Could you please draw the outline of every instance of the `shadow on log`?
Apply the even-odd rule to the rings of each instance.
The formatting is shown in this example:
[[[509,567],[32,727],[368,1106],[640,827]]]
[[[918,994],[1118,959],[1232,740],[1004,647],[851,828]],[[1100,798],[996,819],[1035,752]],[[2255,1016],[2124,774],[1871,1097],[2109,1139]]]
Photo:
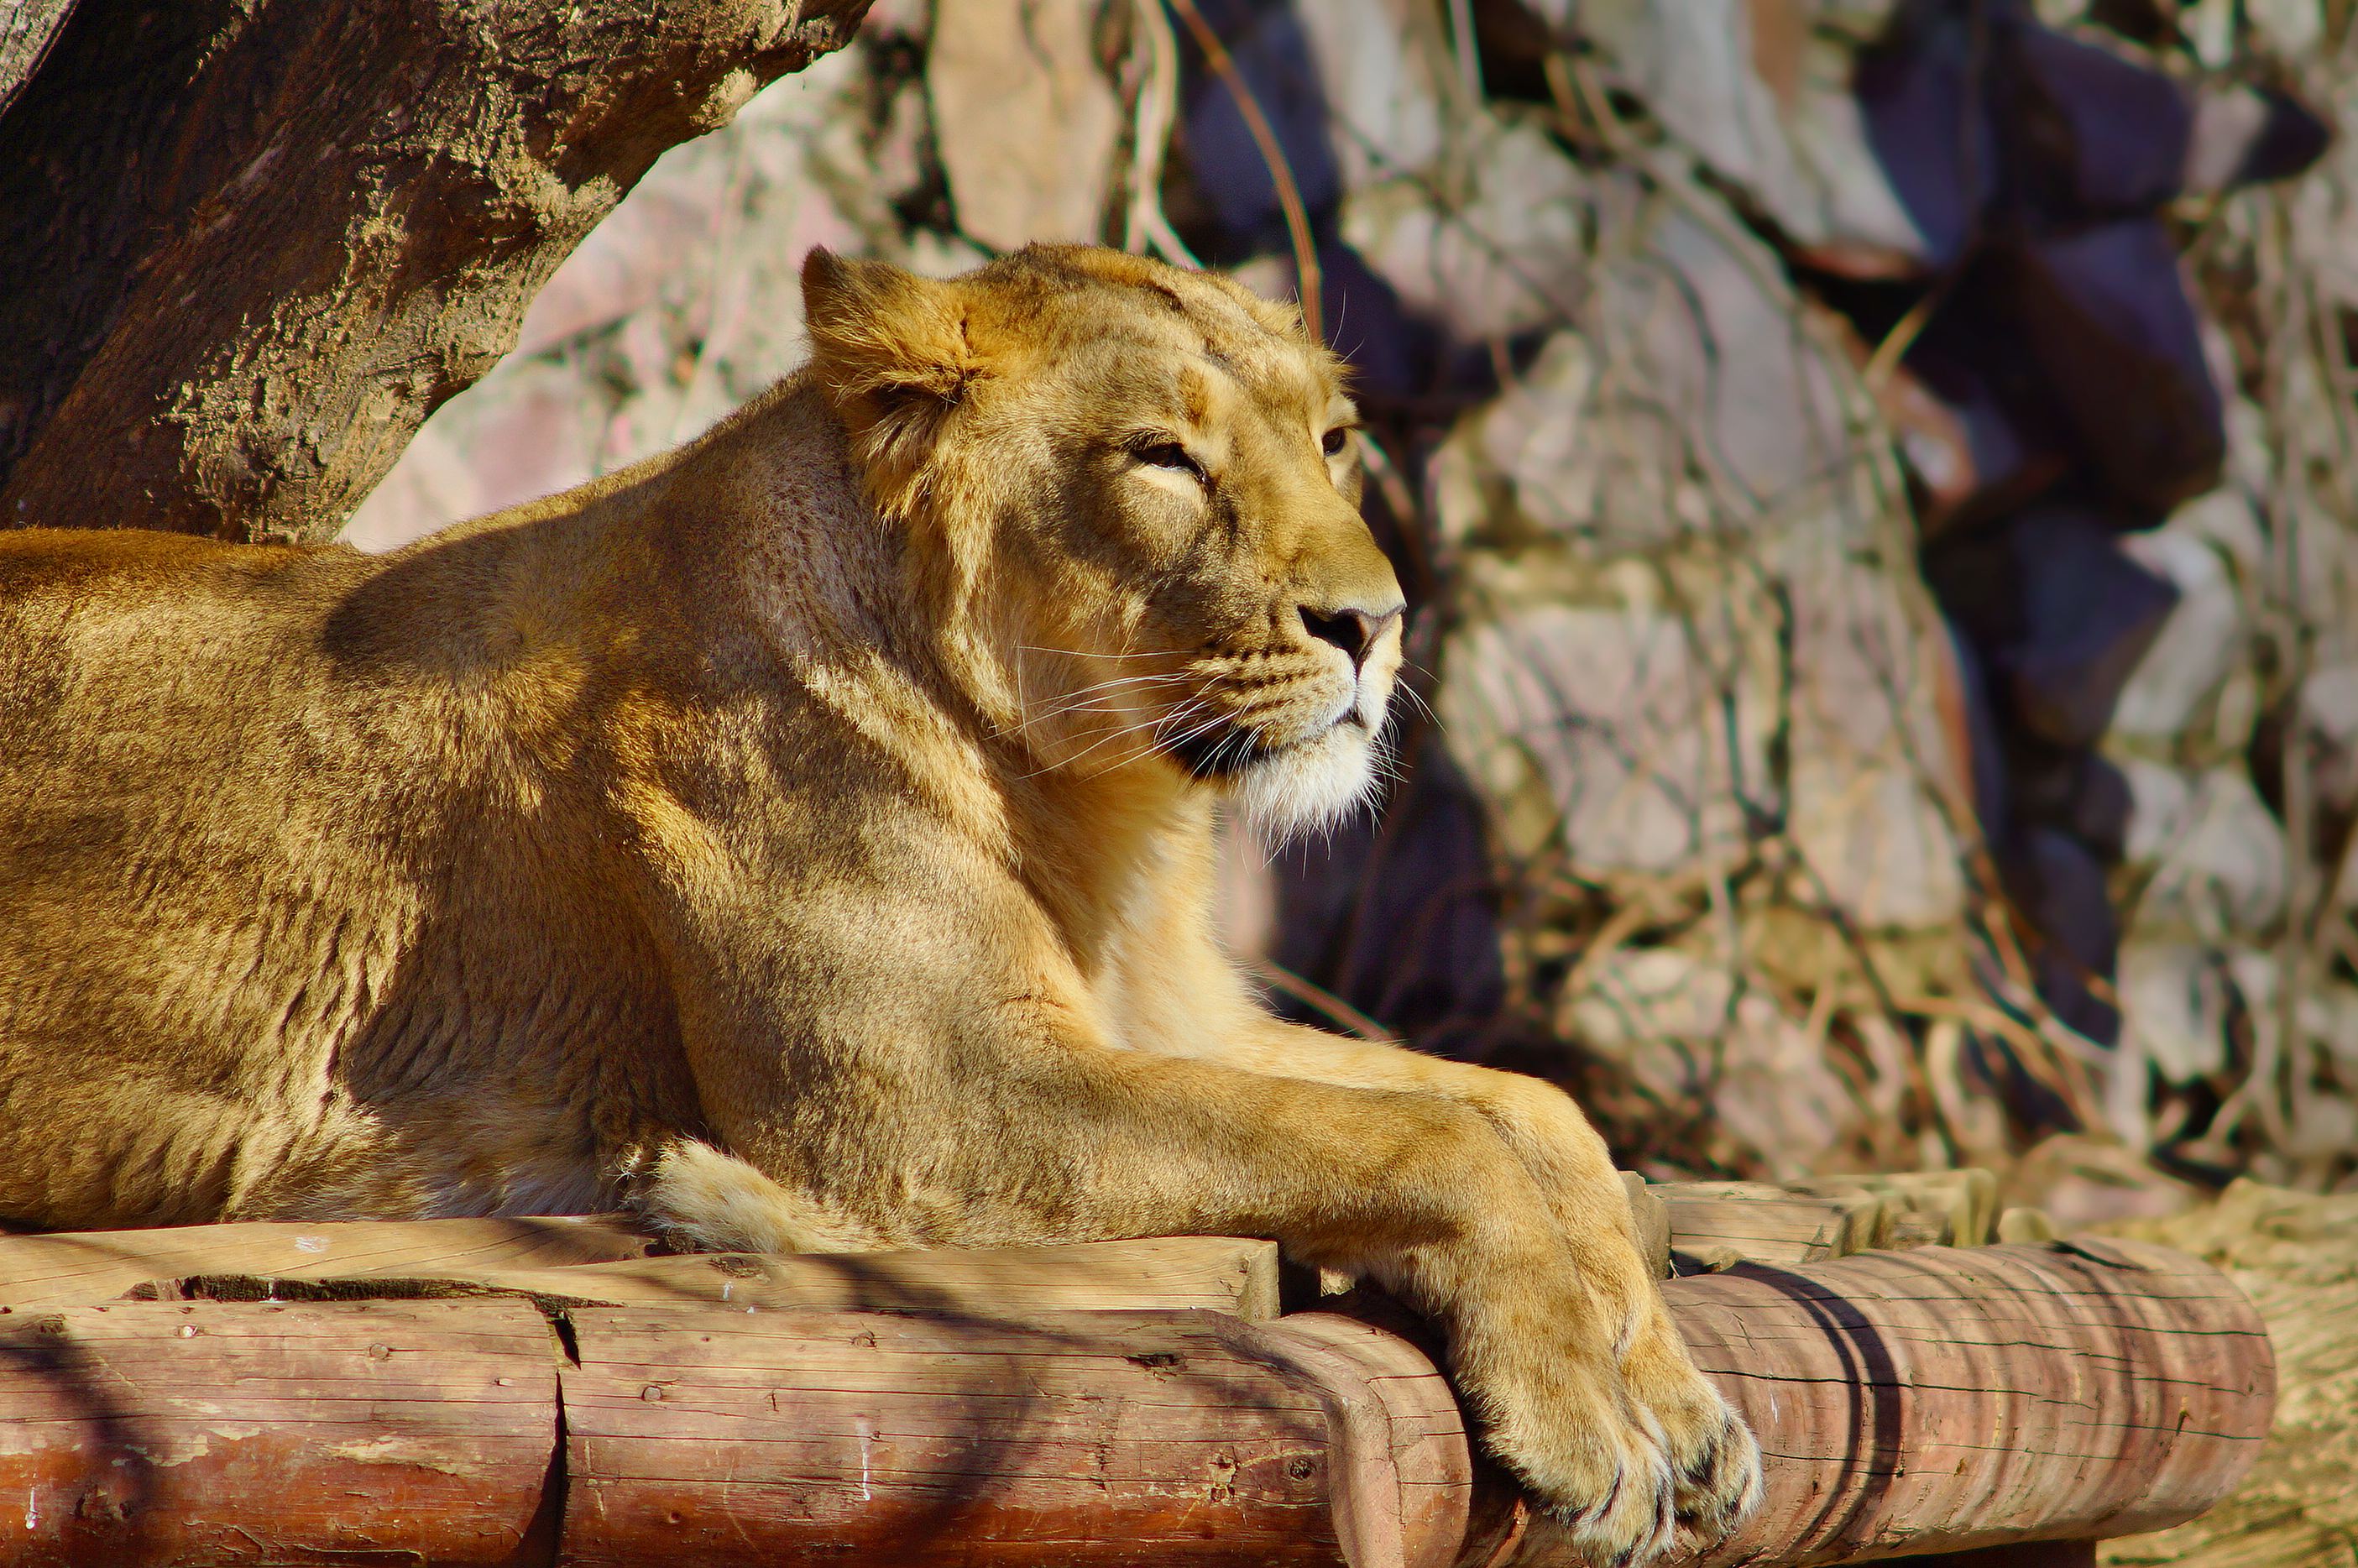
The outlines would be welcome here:
[[[548,1322],[525,1303],[361,1303],[330,1310],[141,1303],[0,1314],[0,1469],[9,1503],[0,1513],[0,1560],[16,1565],[406,1562],[506,1564],[528,1543],[547,1487],[557,1422],[557,1358]],[[554,1544],[551,1519],[538,1531]]]
[[[402,1303],[140,1302],[0,1314],[0,1559],[21,1563],[330,1563],[369,1550],[448,1563],[559,1560],[570,1563],[1336,1563],[1393,1568],[1574,1563],[1561,1534],[1477,1460],[1446,1382],[1410,1340],[1349,1316],[1314,1312],[1259,1324],[1218,1312],[981,1313],[747,1312],[719,1305],[573,1307],[547,1315],[514,1298]],[[1751,1526],[1704,1562],[1801,1565],[2132,1533],[2191,1517],[2235,1486],[2268,1427],[2274,1393],[2270,1347],[2249,1304],[2208,1266],[2156,1247],[2093,1241],[2036,1248],[1922,1249],[1784,1269],[1753,1265],[1668,1284],[1673,1314],[1701,1362],[1740,1405],[1768,1453],[1768,1502]]]

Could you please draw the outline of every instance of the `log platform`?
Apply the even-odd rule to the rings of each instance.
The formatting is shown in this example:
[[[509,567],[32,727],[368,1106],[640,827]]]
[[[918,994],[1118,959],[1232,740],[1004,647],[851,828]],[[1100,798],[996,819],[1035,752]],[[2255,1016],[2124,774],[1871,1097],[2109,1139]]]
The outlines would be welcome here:
[[[0,1563],[32,1564],[297,1563],[665,1564],[1350,1564],[1355,1568],[1579,1564],[1561,1532],[1487,1465],[1414,1322],[1354,1293],[1282,1314],[1276,1256],[1267,1242],[1184,1238],[1018,1251],[810,1258],[659,1257],[620,1225],[592,1219],[233,1227],[0,1239]],[[2268,1341],[2249,1304],[2208,1265],[2153,1246],[2087,1238],[2026,1246],[1861,1246],[1985,1234],[1996,1222],[1985,1191],[1926,1181],[1912,1188],[1661,1189],[1671,1313],[1699,1362],[1744,1411],[1767,1454],[1767,1503],[1747,1529],[1692,1568],[1915,1559],[1950,1568],[2078,1568],[2101,1537],[2155,1530],[2199,1514],[2235,1487],[2269,1426],[2275,1387]]]

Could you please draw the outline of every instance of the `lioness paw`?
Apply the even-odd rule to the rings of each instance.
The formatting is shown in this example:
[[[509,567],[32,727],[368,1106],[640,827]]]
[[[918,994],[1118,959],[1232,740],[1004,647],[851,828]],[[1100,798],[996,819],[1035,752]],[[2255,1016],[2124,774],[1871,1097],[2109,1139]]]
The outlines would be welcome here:
[[[1484,1421],[1486,1443],[1594,1568],[1642,1568],[1672,1552],[1712,1545],[1743,1522],[1760,1501],[1759,1455],[1754,1438],[1716,1388],[1693,1365],[1658,1297],[1640,1281],[1620,1336],[1599,1335],[1599,1314],[1567,1301],[1523,1300],[1508,1306],[1496,1297],[1460,1321],[1452,1353],[1458,1383]]]
[[[1618,1413],[1608,1424],[1583,1435],[1578,1454],[1569,1464],[1532,1450],[1534,1445],[1501,1441],[1497,1445],[1539,1502],[1563,1526],[1585,1557],[1598,1568],[1640,1568],[1672,1549],[1678,1538],[1674,1477],[1667,1457],[1640,1423]]]
[[[1759,1454],[1756,1440],[1716,1388],[1694,1367],[1666,1321],[1635,1346],[1624,1367],[1628,1396],[1658,1424],[1672,1475],[1675,1514],[1683,1546],[1712,1545],[1742,1523],[1759,1506],[1761,1488]]]
[[[1720,1399],[1716,1425],[1709,1425],[1673,1459],[1676,1513],[1682,1534],[1682,1547],[1706,1547],[1716,1543],[1747,1520],[1759,1506],[1762,1494],[1760,1454],[1756,1438],[1735,1412]]]
[[[1596,1568],[1639,1568],[1672,1548],[1677,1537],[1676,1476],[1655,1424],[1624,1398],[1610,1372],[1574,1373],[1560,1364],[1525,1400],[1496,1389],[1483,1402],[1498,1411],[1487,1424],[1487,1444]]]

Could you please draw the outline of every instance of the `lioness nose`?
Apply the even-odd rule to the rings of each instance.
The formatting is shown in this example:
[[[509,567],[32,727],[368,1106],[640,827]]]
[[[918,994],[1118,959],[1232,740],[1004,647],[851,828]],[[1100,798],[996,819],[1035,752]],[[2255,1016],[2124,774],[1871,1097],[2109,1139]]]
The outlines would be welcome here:
[[[1296,607],[1304,628],[1312,637],[1331,643],[1345,652],[1355,670],[1363,665],[1368,652],[1390,626],[1401,618],[1402,610],[1397,606],[1379,613],[1350,607],[1329,612],[1319,611],[1306,605]]]

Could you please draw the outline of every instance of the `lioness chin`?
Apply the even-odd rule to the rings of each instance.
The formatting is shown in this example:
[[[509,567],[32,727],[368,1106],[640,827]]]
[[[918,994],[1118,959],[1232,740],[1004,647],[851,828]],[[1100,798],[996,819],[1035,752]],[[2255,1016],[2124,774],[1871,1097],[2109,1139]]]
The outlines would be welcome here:
[[[395,554],[228,546],[140,532],[0,533],[0,1217],[50,1227],[580,1211],[622,1205],[694,1246],[773,1249],[1024,1244],[1186,1233],[1271,1236],[1299,1260],[1370,1275],[1440,1322],[1456,1379],[1497,1452],[1602,1560],[1630,1562],[1726,1529],[1758,1497],[1754,1443],[1686,1357],[1643,1265],[1606,1148],[1568,1098],[1537,1081],[1334,1037],[1271,1019],[1216,947],[1207,915],[1212,809],[1226,795],[1277,832],[1334,816],[1362,798],[1401,651],[1401,592],[1357,514],[1359,465],[1337,367],[1285,312],[1226,282],[1098,250],[1033,248],[946,283],[813,253],[804,271],[812,363],[695,444],[569,492],[462,525]]]

